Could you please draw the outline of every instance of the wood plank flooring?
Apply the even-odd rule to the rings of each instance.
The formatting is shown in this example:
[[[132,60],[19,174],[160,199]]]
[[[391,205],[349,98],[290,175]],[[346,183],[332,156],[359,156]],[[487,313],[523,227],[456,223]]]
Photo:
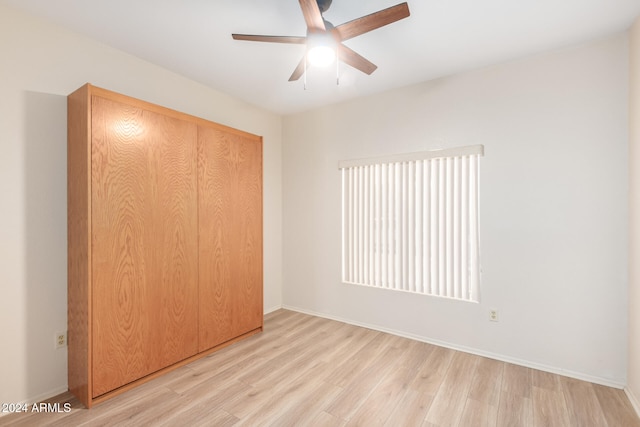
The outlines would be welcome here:
[[[347,324],[285,310],[279,310],[266,316],[264,332],[228,347],[87,410],[68,393],[57,396],[49,402],[71,403],[72,409],[67,413],[36,413],[16,414],[0,417],[0,425],[7,426],[316,426],[533,426],[549,426],[640,427],[640,421],[623,391],[439,347]]]

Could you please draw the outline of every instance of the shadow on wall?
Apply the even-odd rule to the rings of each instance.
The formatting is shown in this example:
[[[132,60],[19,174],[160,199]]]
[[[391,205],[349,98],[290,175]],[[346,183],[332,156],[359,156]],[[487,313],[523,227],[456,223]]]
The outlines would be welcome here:
[[[25,390],[28,397],[42,399],[59,393],[67,389],[67,348],[55,349],[55,332],[67,332],[67,212],[66,167],[67,110],[66,96],[24,91],[24,215],[26,299],[25,315],[26,339],[26,361]]]

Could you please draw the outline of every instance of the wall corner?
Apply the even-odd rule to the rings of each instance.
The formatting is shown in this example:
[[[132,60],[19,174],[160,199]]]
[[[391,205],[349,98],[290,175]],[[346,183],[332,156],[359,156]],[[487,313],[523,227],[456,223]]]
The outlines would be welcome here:
[[[640,394],[640,264],[634,261],[640,256],[640,17],[638,17],[629,32],[629,73],[630,77],[629,86],[629,227],[629,272],[628,301],[629,323],[627,375],[627,385],[625,391],[639,416],[640,412],[639,400]]]

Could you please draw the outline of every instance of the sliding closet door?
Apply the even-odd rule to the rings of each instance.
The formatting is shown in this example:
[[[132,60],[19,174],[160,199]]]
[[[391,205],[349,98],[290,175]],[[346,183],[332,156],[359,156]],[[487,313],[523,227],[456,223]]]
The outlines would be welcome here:
[[[200,296],[199,301],[199,350],[203,351],[262,326],[262,145],[261,138],[214,128],[201,126],[198,130],[198,181],[200,250],[199,267]]]
[[[92,209],[93,235],[92,239],[93,283],[92,305],[93,393],[95,397],[197,353],[197,302],[198,298],[197,185],[197,125],[94,95],[92,99]]]

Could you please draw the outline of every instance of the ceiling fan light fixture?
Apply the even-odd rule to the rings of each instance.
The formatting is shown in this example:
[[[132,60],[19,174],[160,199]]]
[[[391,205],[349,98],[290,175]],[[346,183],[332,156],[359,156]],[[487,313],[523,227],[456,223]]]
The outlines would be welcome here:
[[[325,67],[332,64],[336,58],[336,53],[335,49],[329,46],[325,45],[319,45],[309,48],[307,55],[307,59],[311,65],[318,67]]]
[[[336,59],[337,42],[329,32],[309,32],[307,36],[307,60],[310,65],[318,67],[325,67],[333,63]]]

